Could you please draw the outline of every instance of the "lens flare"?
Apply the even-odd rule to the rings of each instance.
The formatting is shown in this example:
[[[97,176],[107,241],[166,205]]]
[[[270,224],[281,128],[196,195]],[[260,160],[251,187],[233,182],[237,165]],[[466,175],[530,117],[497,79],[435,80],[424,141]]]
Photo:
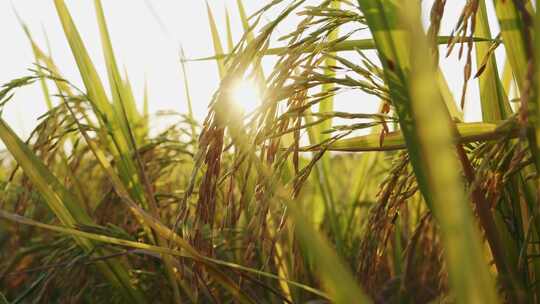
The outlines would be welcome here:
[[[241,110],[245,113],[250,113],[256,109],[256,107],[260,105],[261,101],[261,96],[260,91],[258,87],[254,81],[248,80],[241,80],[236,83],[233,87],[231,91],[231,96],[232,100],[237,106]]]

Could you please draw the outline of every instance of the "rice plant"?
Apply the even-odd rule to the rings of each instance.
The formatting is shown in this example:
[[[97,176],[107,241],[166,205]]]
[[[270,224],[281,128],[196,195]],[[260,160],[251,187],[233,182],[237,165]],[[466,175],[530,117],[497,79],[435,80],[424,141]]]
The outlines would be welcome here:
[[[429,12],[429,25],[422,24],[422,1],[370,0],[275,0],[262,3],[259,11],[248,14],[240,0],[236,3],[244,33],[239,41],[233,40],[229,15],[221,29],[208,5],[208,23],[215,55],[181,58],[188,113],[149,114],[147,95],[139,103],[127,76],[119,70],[101,1],[93,1],[108,74],[99,75],[64,0],[53,0],[84,86],[78,87],[64,76],[52,57],[35,42],[29,28],[21,21],[36,59],[28,74],[5,82],[0,91],[0,111],[25,86],[40,85],[48,108],[29,137],[22,138],[0,117],[0,138],[7,149],[0,154],[0,303],[390,303],[540,303],[540,220],[538,213],[540,154],[540,80],[536,63],[540,55],[540,15],[537,2],[493,0],[490,7],[484,0],[459,1],[462,10],[451,33],[439,33],[448,2],[435,0]],[[221,81],[212,98],[206,120],[198,122],[193,118],[187,65],[200,60],[215,61]],[[262,102],[253,112],[234,110],[237,84],[247,79],[256,86]],[[344,93],[378,100],[378,112],[346,112],[335,106],[336,97]],[[482,119],[476,122],[464,121],[464,101],[470,83],[478,82]],[[456,53],[465,66],[460,75],[445,75],[439,59]],[[161,119],[164,114],[178,120],[154,135],[149,121]],[[451,92],[447,79],[461,79],[462,92]],[[280,31],[282,24],[293,20],[298,23],[288,32]],[[497,64],[495,50],[503,49],[506,62]],[[501,32],[490,29],[489,16],[495,16]],[[274,59],[273,69],[263,69],[268,56]],[[107,76],[109,88],[101,79]]]

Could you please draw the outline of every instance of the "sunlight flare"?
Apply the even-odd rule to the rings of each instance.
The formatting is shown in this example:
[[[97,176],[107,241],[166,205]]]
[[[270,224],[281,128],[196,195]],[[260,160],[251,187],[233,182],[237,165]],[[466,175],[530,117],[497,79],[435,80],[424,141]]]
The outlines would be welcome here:
[[[236,82],[233,86],[231,90],[231,97],[233,102],[239,109],[245,113],[250,113],[256,109],[260,105],[261,101],[261,94],[260,90],[258,86],[253,80],[248,80],[244,79]]]

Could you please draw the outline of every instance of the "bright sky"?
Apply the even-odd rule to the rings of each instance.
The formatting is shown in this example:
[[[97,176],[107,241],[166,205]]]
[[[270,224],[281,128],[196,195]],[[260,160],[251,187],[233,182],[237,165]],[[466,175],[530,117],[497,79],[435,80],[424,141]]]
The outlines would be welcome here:
[[[187,111],[179,61],[179,50],[182,43],[188,57],[197,57],[209,55],[213,52],[207,18],[205,2],[201,0],[102,0],[116,55],[121,67],[126,68],[138,99],[142,100],[145,78],[149,86],[150,111],[164,110]],[[79,86],[83,87],[73,58],[64,35],[52,0],[0,0],[0,27],[4,32],[0,62],[0,84],[28,74],[26,69],[31,68],[34,61],[30,46],[16,18],[13,7],[28,25],[39,44],[46,49],[46,36],[49,41],[54,59],[65,77]],[[38,84],[19,91],[2,115],[22,137],[27,136],[36,123],[36,118],[45,112],[46,107]],[[106,74],[92,0],[66,0],[68,6],[103,81],[106,81]],[[217,68],[213,62],[188,64],[188,74],[196,118],[205,118],[207,105],[218,84]],[[242,31],[235,0],[207,0],[214,12],[221,34],[225,38],[225,6],[230,12],[235,39],[240,39]],[[457,64],[455,58],[441,62],[456,98],[459,99],[462,82],[462,64]],[[373,112],[377,103],[366,103],[345,94],[337,99],[336,107],[351,112]],[[249,14],[268,2],[261,0],[243,0]],[[455,16],[465,1],[460,0],[447,3],[448,14]],[[478,120],[480,116],[477,103],[471,102],[467,104],[471,112],[467,120]],[[477,100],[477,90],[472,81],[468,96],[470,101]],[[442,33],[447,35],[454,24],[443,24]],[[433,1],[424,1],[428,6]],[[290,21],[286,26],[294,26]],[[498,29],[491,29],[495,34]]]

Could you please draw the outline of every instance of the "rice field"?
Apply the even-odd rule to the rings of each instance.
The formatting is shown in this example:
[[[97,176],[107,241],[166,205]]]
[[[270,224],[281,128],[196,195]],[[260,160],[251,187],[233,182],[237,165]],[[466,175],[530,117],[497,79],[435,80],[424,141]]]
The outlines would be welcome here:
[[[540,303],[540,181],[540,68],[540,14],[537,0],[470,0],[453,3],[437,0],[428,8],[415,1],[379,0],[261,0],[259,11],[247,12],[239,0],[236,9],[245,34],[234,41],[229,22],[219,25],[209,5],[207,19],[212,38],[207,45],[215,51],[211,57],[183,58],[177,64],[182,71],[187,113],[172,113],[175,122],[155,133],[150,130],[151,119],[161,119],[149,112],[150,98],[137,96],[127,76],[119,67],[101,0],[93,0],[107,74],[100,75],[65,1],[53,0],[65,37],[82,80],[82,87],[65,77],[46,47],[37,43],[30,28],[21,21],[35,58],[28,73],[16,79],[0,79],[0,113],[16,94],[30,86],[40,86],[47,109],[29,136],[24,139],[0,116],[0,139],[6,149],[0,152],[0,303]],[[214,61],[222,81],[215,89],[205,120],[197,121],[192,109],[194,101],[189,93],[190,77],[186,67],[196,61]],[[377,113],[343,111],[333,104],[339,95],[368,94],[379,102]],[[467,89],[475,82],[479,88],[480,121],[465,121]],[[457,75],[444,75],[442,59],[456,53],[464,67]],[[241,99],[260,99],[260,104],[249,112],[234,105]],[[461,14],[452,20],[444,18],[448,5],[460,5]],[[449,34],[440,32],[442,22],[451,22],[454,30]],[[462,91],[454,92],[449,79],[462,81]],[[261,62],[270,55],[276,60],[269,71]],[[292,30],[282,33],[279,26],[294,19]],[[504,62],[495,56],[495,50],[504,50]],[[423,24],[421,16],[428,14],[429,25]],[[271,11],[276,18],[264,18]]]

